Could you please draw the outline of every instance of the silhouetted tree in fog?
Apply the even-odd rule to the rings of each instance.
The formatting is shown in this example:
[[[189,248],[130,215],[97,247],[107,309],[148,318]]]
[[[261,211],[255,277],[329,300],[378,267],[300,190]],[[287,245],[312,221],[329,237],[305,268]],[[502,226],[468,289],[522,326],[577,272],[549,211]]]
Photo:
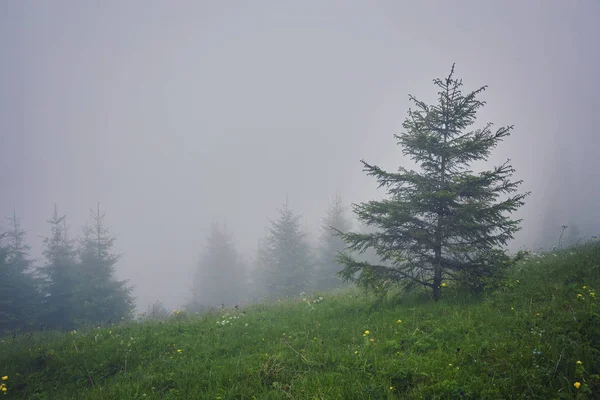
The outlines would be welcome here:
[[[246,271],[241,259],[235,248],[231,235],[225,228],[213,223],[205,249],[201,256],[193,282],[192,293],[192,298],[185,308],[190,311],[198,311],[206,307],[220,306],[222,304],[230,306],[238,304],[246,298]]]
[[[287,202],[279,211],[279,217],[276,221],[272,221],[265,243],[267,255],[267,263],[264,277],[267,288],[268,294],[272,296],[283,296],[298,295],[309,288],[314,266],[310,251],[310,247],[302,230],[299,223],[300,215],[296,215],[288,206]]]
[[[90,212],[94,225],[84,227],[80,238],[78,251],[80,264],[79,266],[80,282],[78,293],[78,305],[79,313],[77,317],[85,323],[97,324],[132,319],[134,306],[134,300],[131,294],[132,290],[127,281],[118,281],[115,276],[115,265],[121,256],[113,252],[115,237],[110,233],[110,229],[104,225],[105,214],[101,212],[98,204],[96,211],[92,210]]]
[[[66,215],[59,216],[56,205],[53,214],[48,221],[50,225],[50,236],[44,239],[45,248],[43,253],[47,261],[41,271],[45,278],[44,291],[45,297],[42,310],[43,310],[42,321],[46,327],[65,329],[72,329],[77,326],[77,304],[76,293],[80,283],[80,278],[76,256],[76,252],[73,245],[73,241],[67,237]]]
[[[5,332],[33,328],[37,322],[39,315],[42,297],[38,289],[40,282],[35,276],[33,262],[29,255],[30,248],[26,241],[26,233],[21,227],[20,220],[14,212],[12,218],[7,218],[10,224],[10,230],[0,235],[0,335]]]
[[[336,229],[343,232],[347,232],[351,229],[352,225],[346,214],[346,209],[341,195],[338,192],[335,197],[330,203],[325,216],[321,229],[320,245],[318,249],[318,257],[317,270],[315,274],[315,289],[320,290],[339,287],[343,284],[343,280],[336,274],[344,268],[338,261],[339,253],[345,251],[346,245],[342,239],[337,233]]]
[[[479,290],[491,279],[497,278],[513,260],[501,249],[519,229],[520,220],[511,220],[508,215],[522,205],[527,194],[513,194],[521,182],[510,182],[514,170],[508,161],[490,170],[474,173],[469,168],[472,162],[486,160],[491,150],[510,133],[512,126],[502,127],[493,132],[489,123],[481,129],[466,131],[475,121],[476,111],[486,103],[476,99],[486,86],[465,95],[461,92],[462,81],[454,79],[454,65],[447,79],[435,79],[434,84],[439,88],[437,104],[429,105],[410,96],[417,110],[410,109],[403,125],[405,132],[395,137],[403,148],[403,154],[408,156],[420,166],[420,171],[409,171],[402,167],[396,172],[387,172],[376,166],[361,161],[367,174],[376,178],[380,187],[386,187],[389,198],[381,201],[371,201],[354,206],[354,210],[361,221],[378,229],[375,233],[341,233],[351,250],[361,251],[373,247],[386,266],[357,261],[351,254],[342,255],[339,260],[345,266],[343,276],[365,288],[377,289],[387,282],[394,282],[406,290],[417,285],[430,288],[436,301],[440,298],[443,280],[455,280]]]

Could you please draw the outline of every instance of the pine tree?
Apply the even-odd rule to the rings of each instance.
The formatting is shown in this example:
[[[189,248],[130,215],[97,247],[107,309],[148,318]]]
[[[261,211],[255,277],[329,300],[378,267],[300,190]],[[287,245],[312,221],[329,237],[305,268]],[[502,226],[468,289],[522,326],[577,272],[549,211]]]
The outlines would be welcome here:
[[[116,237],[110,233],[110,228],[106,227],[104,221],[105,213],[101,213],[99,203],[96,210],[90,210],[90,215],[93,221],[92,227],[87,225],[83,228],[78,250],[79,258],[79,272],[82,279],[78,288],[78,306],[81,323],[88,324],[100,324],[132,319],[135,306],[131,288],[126,280],[121,282],[115,278],[115,266],[121,257],[113,251]]]
[[[324,290],[339,287],[343,284],[343,280],[336,274],[342,270],[342,265],[338,262],[338,254],[344,252],[346,245],[342,239],[337,233],[337,231],[348,232],[351,228],[351,223],[346,214],[346,209],[341,195],[337,192],[335,198],[330,203],[321,228],[321,233],[319,253],[318,270],[315,277],[317,290]]]
[[[305,233],[301,230],[299,221],[301,216],[294,213],[288,206],[287,202],[279,211],[279,217],[277,221],[272,221],[265,243],[268,259],[265,277],[268,294],[272,296],[295,296],[308,289],[314,265],[310,252],[310,247],[306,239]]]
[[[73,241],[68,238],[67,234],[66,215],[59,216],[56,205],[52,217],[48,220],[51,232],[50,236],[44,239],[45,249],[43,253],[47,261],[42,270],[45,280],[44,288],[45,298],[43,304],[43,313],[42,320],[45,327],[64,329],[74,329],[77,325],[78,305],[75,292],[80,285],[81,278],[79,273]]]
[[[4,233],[0,239],[0,333],[10,330],[21,330],[33,328],[37,322],[39,310],[42,298],[38,288],[40,284],[39,280],[35,277],[33,261],[29,256],[30,248],[26,241],[26,233],[21,226],[21,219],[16,217],[16,211],[11,218],[7,218],[10,224],[10,230]]]
[[[190,311],[199,311],[207,307],[214,307],[224,305],[238,305],[245,297],[246,276],[245,267],[236,249],[231,235],[226,228],[213,223],[211,229],[204,252],[203,252],[194,278],[192,292],[192,299],[185,308]]]
[[[0,336],[5,334],[10,330],[15,329],[15,325],[20,322],[19,312],[16,309],[13,298],[16,294],[16,289],[13,285],[13,276],[14,272],[7,261],[7,254],[8,252],[6,247],[3,242],[0,246]],[[4,241],[5,233],[0,233],[0,240]]]
[[[360,251],[372,247],[387,266],[357,261],[349,254],[339,257],[344,269],[341,275],[350,281],[359,273],[355,281],[364,288],[378,288],[386,282],[393,282],[406,289],[418,286],[430,287],[435,301],[440,298],[442,283],[448,279],[471,285],[479,291],[490,277],[498,277],[511,260],[502,249],[519,229],[520,220],[512,220],[506,215],[520,208],[528,194],[514,194],[522,181],[510,182],[514,170],[508,161],[490,170],[475,173],[469,169],[473,162],[486,160],[494,147],[511,133],[512,126],[502,127],[493,132],[489,123],[480,129],[466,130],[474,123],[477,110],[485,104],[476,98],[487,88],[482,87],[465,95],[461,92],[462,80],[454,79],[454,64],[447,79],[435,79],[434,83],[440,90],[437,104],[429,105],[410,96],[417,110],[410,109],[403,125],[405,132],[394,136],[403,148],[403,154],[410,157],[420,167],[420,171],[410,171],[402,167],[395,173],[387,172],[376,166],[361,161],[367,174],[376,178],[380,187],[386,187],[389,198],[381,201],[371,201],[354,206],[354,211],[361,221],[379,229],[374,233],[346,233],[341,235],[352,250]]]

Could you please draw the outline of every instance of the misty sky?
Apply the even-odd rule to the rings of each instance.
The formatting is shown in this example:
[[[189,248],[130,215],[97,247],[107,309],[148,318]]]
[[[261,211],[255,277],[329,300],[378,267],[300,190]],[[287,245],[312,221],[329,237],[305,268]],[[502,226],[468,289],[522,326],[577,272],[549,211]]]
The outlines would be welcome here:
[[[255,1],[251,2],[114,0],[108,1],[18,1],[0,1],[0,215],[20,214],[41,265],[41,240],[54,204],[67,215],[72,237],[76,235],[98,200],[118,238],[118,250],[124,254],[118,266],[118,276],[132,280],[140,309],[157,299],[174,308],[187,299],[190,278],[213,220],[225,221],[233,232],[240,250],[250,257],[259,237],[288,194],[290,206],[303,215],[307,230],[316,233],[328,201],[338,189],[349,203],[382,196],[373,179],[363,174],[360,159],[391,169],[408,164],[391,135],[399,133],[409,105],[408,93],[432,103],[437,95],[431,79],[447,76],[453,62],[468,91],[489,84],[482,98],[489,103],[480,114],[478,127],[490,120],[498,126],[515,124],[513,135],[495,151],[490,161],[497,164],[510,157],[525,190],[533,192],[520,214],[526,220],[514,246],[536,246],[543,237],[558,237],[561,224],[579,224],[585,234],[600,231],[599,91],[600,1],[577,1]]]

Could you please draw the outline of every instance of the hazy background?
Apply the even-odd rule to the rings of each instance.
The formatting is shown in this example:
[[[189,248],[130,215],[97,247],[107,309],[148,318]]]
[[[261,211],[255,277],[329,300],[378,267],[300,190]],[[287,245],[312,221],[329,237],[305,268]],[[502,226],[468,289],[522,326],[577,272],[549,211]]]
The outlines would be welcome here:
[[[599,82],[600,1],[583,1],[256,1],[252,2],[190,1],[0,1],[0,213],[22,215],[40,264],[41,235],[48,235],[47,220],[55,202],[66,215],[74,237],[98,200],[118,238],[117,247],[124,255],[118,266],[118,277],[132,279],[140,310],[160,298],[168,308],[182,304],[187,297],[190,279],[212,220],[225,221],[235,235],[238,248],[250,257],[267,223],[288,195],[291,208],[303,214],[307,229],[316,234],[329,197],[339,190],[350,203],[383,195],[361,169],[360,158],[393,170],[405,162],[392,135],[399,132],[409,104],[408,93],[433,103],[437,94],[431,79],[447,76],[453,61],[468,90],[489,84],[479,123],[515,124],[514,134],[494,153],[491,161],[498,163],[510,157],[525,190],[533,191],[521,213],[524,219],[523,230],[511,248],[530,247],[558,239],[560,224],[579,225],[582,236],[600,232]]]

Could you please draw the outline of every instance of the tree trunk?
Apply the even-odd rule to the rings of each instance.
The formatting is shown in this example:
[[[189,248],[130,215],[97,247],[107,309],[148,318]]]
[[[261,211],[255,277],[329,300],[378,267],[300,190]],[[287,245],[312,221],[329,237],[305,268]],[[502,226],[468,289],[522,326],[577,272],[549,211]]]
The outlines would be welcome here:
[[[434,269],[433,292],[434,301],[436,302],[440,299],[441,295],[442,271],[441,260],[443,237],[443,230],[444,228],[442,220],[445,209],[440,203],[437,210],[437,224],[435,234],[435,242],[433,247],[434,251]],[[446,167],[446,160],[444,156],[442,156],[441,161],[440,174],[441,172],[440,181],[440,189],[444,190],[446,187],[445,171]],[[447,141],[447,121],[444,124],[444,149],[446,149]]]
[[[440,299],[441,295],[440,285],[434,285],[433,288],[433,298],[436,303],[439,299]]]

